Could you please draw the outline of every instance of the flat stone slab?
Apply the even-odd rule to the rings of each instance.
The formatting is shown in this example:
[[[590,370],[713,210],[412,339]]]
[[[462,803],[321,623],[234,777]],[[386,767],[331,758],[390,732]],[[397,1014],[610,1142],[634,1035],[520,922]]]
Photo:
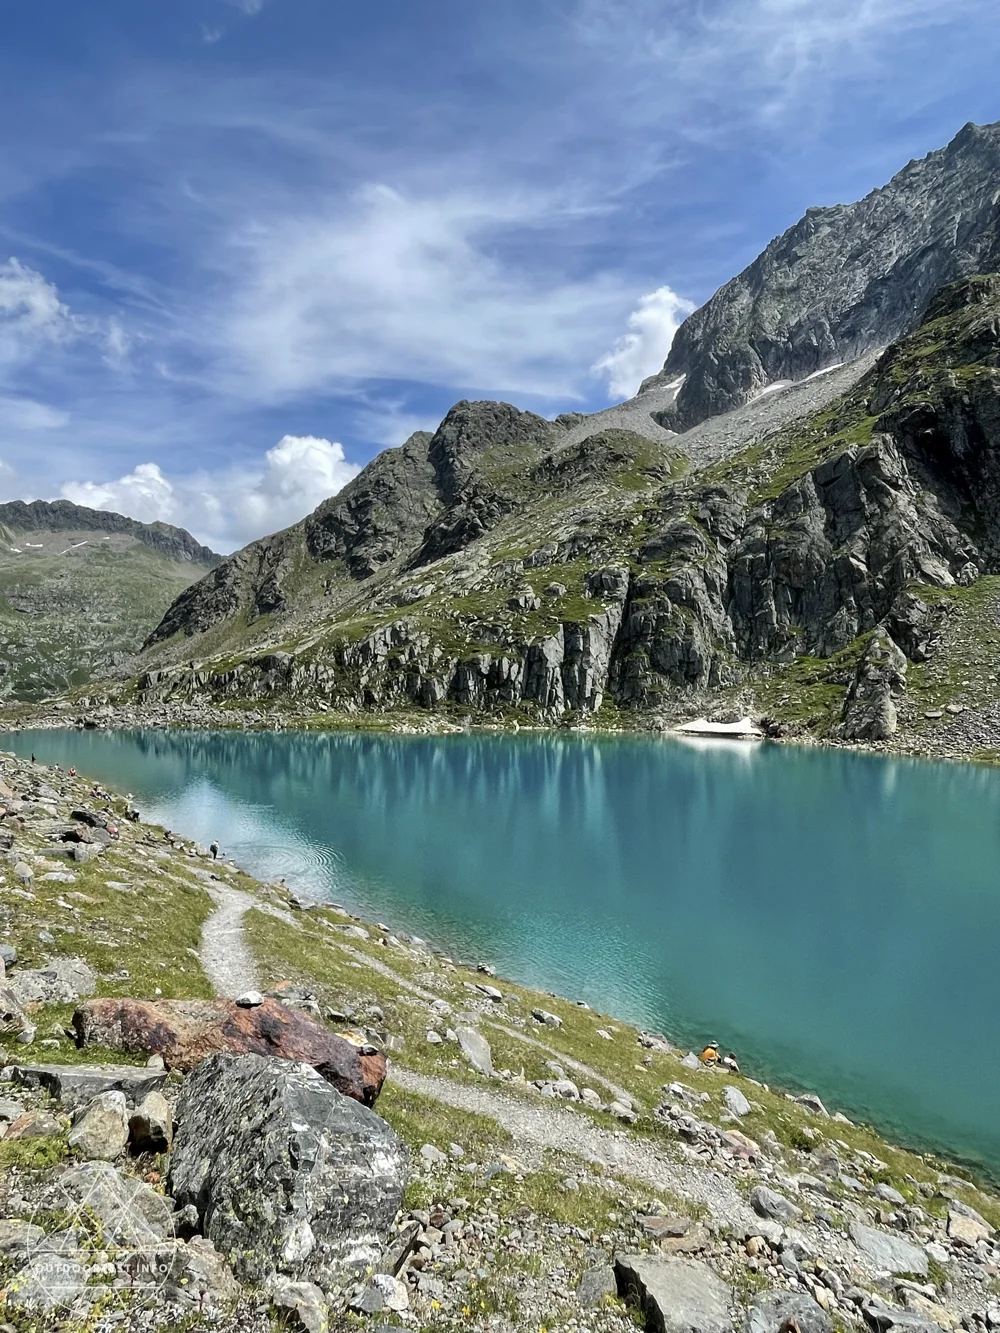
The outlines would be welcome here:
[[[9,1070],[12,1081],[26,1087],[40,1089],[65,1103],[73,1103],[90,1099],[106,1091],[121,1091],[129,1100],[141,1100],[149,1092],[159,1090],[167,1080],[166,1070],[148,1069],[140,1066],[78,1065],[13,1065]]]
[[[910,1273],[923,1277],[928,1276],[928,1259],[924,1250],[895,1235],[854,1222],[849,1227],[850,1237],[876,1270],[894,1273]]]
[[[801,1333],[832,1333],[832,1322],[829,1316],[811,1296],[800,1293],[773,1291],[758,1296],[749,1310],[743,1323],[741,1333],[779,1333],[779,1329],[790,1320],[795,1321]]]
[[[656,1333],[731,1333],[730,1307],[732,1293],[724,1281],[705,1263],[693,1260],[636,1255],[616,1257],[615,1271],[619,1295],[642,1311],[646,1319],[646,1327]]]

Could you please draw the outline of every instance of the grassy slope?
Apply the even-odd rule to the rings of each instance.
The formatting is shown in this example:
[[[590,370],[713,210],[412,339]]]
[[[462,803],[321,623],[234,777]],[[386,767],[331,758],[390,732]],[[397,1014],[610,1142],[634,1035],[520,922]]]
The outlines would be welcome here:
[[[96,544],[69,554],[34,553],[22,546],[22,555],[14,554],[3,544],[0,550],[0,694],[20,700],[36,700],[107,675],[112,668],[134,653],[174,598],[204,572],[204,567],[173,561],[137,542],[124,549],[103,549]]]

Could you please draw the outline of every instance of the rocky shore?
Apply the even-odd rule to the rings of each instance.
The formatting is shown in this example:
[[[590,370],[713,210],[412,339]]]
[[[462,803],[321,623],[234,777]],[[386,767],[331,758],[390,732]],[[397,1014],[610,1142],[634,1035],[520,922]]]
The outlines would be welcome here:
[[[1000,1197],[960,1168],[894,1146],[810,1096],[795,1098],[593,1010],[498,979],[489,964],[452,960],[415,938],[254,880],[186,839],[138,821],[123,800],[76,776],[0,755],[0,956],[3,960],[0,1137],[0,1257],[4,1327],[27,1330],[332,1330],[366,1328],[619,1331],[636,1326],[717,1333],[800,1333],[1000,1328]]]

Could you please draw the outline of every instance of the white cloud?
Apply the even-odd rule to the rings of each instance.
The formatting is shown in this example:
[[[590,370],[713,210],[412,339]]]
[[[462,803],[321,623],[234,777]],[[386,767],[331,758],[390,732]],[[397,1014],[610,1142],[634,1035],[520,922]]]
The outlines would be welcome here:
[[[638,307],[628,318],[628,332],[617,341],[613,350],[594,363],[593,371],[607,377],[609,397],[615,399],[629,398],[634,395],[643,379],[661,369],[680,323],[695,308],[693,303],[679,296],[669,286],[663,286],[641,298]]]
[[[370,380],[408,380],[472,391],[531,393],[554,398],[578,395],[580,374],[620,318],[628,296],[623,281],[599,272],[583,280],[563,278],[554,264],[532,270],[503,253],[505,244],[522,243],[526,232],[555,224],[570,210],[556,199],[536,194],[402,193],[383,185],[368,186],[343,203],[307,209],[247,228],[231,239],[224,260],[236,291],[216,336],[237,384],[275,402],[310,391],[357,385]]]
[[[319,437],[286,435],[264,455],[261,466],[200,472],[168,479],[155,462],[140,463],[131,473],[107,482],[75,481],[62,485],[61,496],[82,505],[121,513],[144,522],[161,521],[186,528],[215,549],[229,550],[300,520],[326,498],[339,492],[361,469],[346,460],[342,445]]]
[[[30,356],[46,343],[57,342],[73,336],[80,331],[78,323],[60,299],[56,288],[38,272],[23,265],[15,257],[0,265],[0,362],[9,365]]]

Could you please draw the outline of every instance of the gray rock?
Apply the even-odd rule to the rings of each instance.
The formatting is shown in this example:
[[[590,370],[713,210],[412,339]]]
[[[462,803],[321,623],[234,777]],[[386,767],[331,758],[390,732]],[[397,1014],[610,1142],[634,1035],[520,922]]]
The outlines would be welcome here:
[[[587,1308],[597,1307],[607,1298],[617,1294],[617,1281],[614,1269],[607,1264],[584,1271],[577,1289],[577,1297],[582,1307]]]
[[[492,1053],[488,1042],[476,1029],[463,1026],[455,1029],[455,1034],[462,1052],[471,1065],[480,1073],[487,1076],[493,1075]]]
[[[876,1270],[894,1273],[911,1273],[925,1278],[928,1273],[928,1259],[924,1250],[899,1237],[853,1221],[849,1228],[850,1237]]]
[[[375,1273],[354,1299],[350,1303],[350,1308],[362,1314],[375,1314],[383,1311],[400,1312],[407,1310],[409,1305],[408,1291],[404,1283],[392,1275],[381,1273]]]
[[[260,991],[254,990],[250,990],[243,993],[237,997],[235,1003],[240,1007],[249,1008],[258,1007],[264,1003],[264,996]]]
[[[68,1137],[69,1146],[84,1158],[112,1160],[122,1155],[128,1140],[129,1128],[124,1094],[117,1091],[108,1091],[100,1094],[92,1100],[72,1128]]]
[[[723,1090],[723,1100],[727,1110],[736,1115],[742,1117],[750,1114],[752,1108],[749,1102],[741,1090],[732,1085],[726,1085]]]
[[[42,1228],[27,1221],[18,1219],[2,1219],[0,1223],[0,1254],[15,1257],[30,1253],[43,1240],[45,1233]]]
[[[175,1240],[129,1256],[129,1264],[137,1284],[161,1289],[164,1298],[187,1311],[219,1311],[234,1302],[239,1295],[239,1288],[231,1270],[209,1240],[199,1235],[185,1241]]]
[[[787,1292],[768,1292],[757,1297],[750,1308],[742,1325],[742,1333],[777,1333],[786,1320],[795,1320],[801,1333],[832,1333],[832,1322],[828,1314],[809,1295]]]
[[[552,1013],[541,1008],[536,1008],[532,1010],[532,1015],[540,1024],[554,1028],[558,1028],[562,1027],[562,1019]]]
[[[879,1301],[871,1300],[861,1308],[865,1321],[875,1333],[888,1333],[894,1329],[907,1333],[941,1333],[941,1327],[936,1323],[919,1312],[890,1307]]]
[[[73,1304],[85,1291],[89,1274],[87,1267],[71,1255],[42,1252],[36,1254],[11,1280],[7,1288],[7,1306],[16,1311],[39,1311],[50,1313]]]
[[[162,1067],[158,1070],[131,1066],[65,1065],[33,1065],[13,1065],[10,1070],[13,1081],[28,1088],[38,1088],[67,1105],[90,1099],[105,1091],[121,1091],[130,1100],[142,1099],[148,1092],[160,1089],[168,1077]]]
[[[761,1217],[787,1224],[796,1221],[801,1215],[801,1210],[780,1194],[766,1186],[758,1185],[753,1188],[750,1195],[750,1204],[754,1211]]]
[[[878,1198],[893,1205],[902,1206],[906,1204],[906,1199],[898,1190],[884,1182],[878,1182],[875,1187],[875,1193]]]
[[[620,1256],[614,1262],[619,1295],[644,1313],[647,1327],[658,1333],[729,1333],[731,1290],[707,1264],[692,1260],[638,1256]]]
[[[78,1212],[95,1215],[102,1223],[105,1236],[111,1243],[148,1250],[174,1235],[174,1221],[170,1201],[143,1182],[121,1174],[107,1161],[94,1161],[70,1168],[59,1175],[48,1188],[45,1205],[72,1215]]]
[[[171,1108],[163,1094],[157,1091],[149,1092],[130,1117],[128,1122],[129,1146],[135,1153],[164,1153],[170,1150],[173,1134]]]
[[[82,997],[93,995],[97,988],[97,979],[88,964],[80,958],[59,958],[42,968],[34,969],[17,969],[9,976],[8,983],[21,1007],[31,1004],[47,1005],[72,1003]]]
[[[896,698],[905,691],[907,663],[905,656],[893,642],[886,630],[880,627],[874,632],[858,662],[854,678],[849,689],[838,734],[848,740],[879,741],[889,739],[897,730]]]
[[[16,947],[8,944],[2,944],[0,947],[0,960],[7,968],[16,963],[18,955]]]
[[[241,1276],[261,1283],[277,1273],[327,1286],[344,1273],[377,1263],[403,1195],[407,1171],[405,1148],[381,1118],[359,1103],[340,1094],[310,1067],[263,1056],[215,1055],[203,1062],[185,1079],[177,1109],[178,1127],[170,1163],[169,1186],[178,1206],[196,1205],[204,1233]]]
[[[295,1282],[280,1277],[272,1280],[268,1289],[272,1304],[284,1315],[289,1327],[307,1333],[327,1333],[329,1326],[326,1298],[321,1290],[313,1283],[299,1281]]]

